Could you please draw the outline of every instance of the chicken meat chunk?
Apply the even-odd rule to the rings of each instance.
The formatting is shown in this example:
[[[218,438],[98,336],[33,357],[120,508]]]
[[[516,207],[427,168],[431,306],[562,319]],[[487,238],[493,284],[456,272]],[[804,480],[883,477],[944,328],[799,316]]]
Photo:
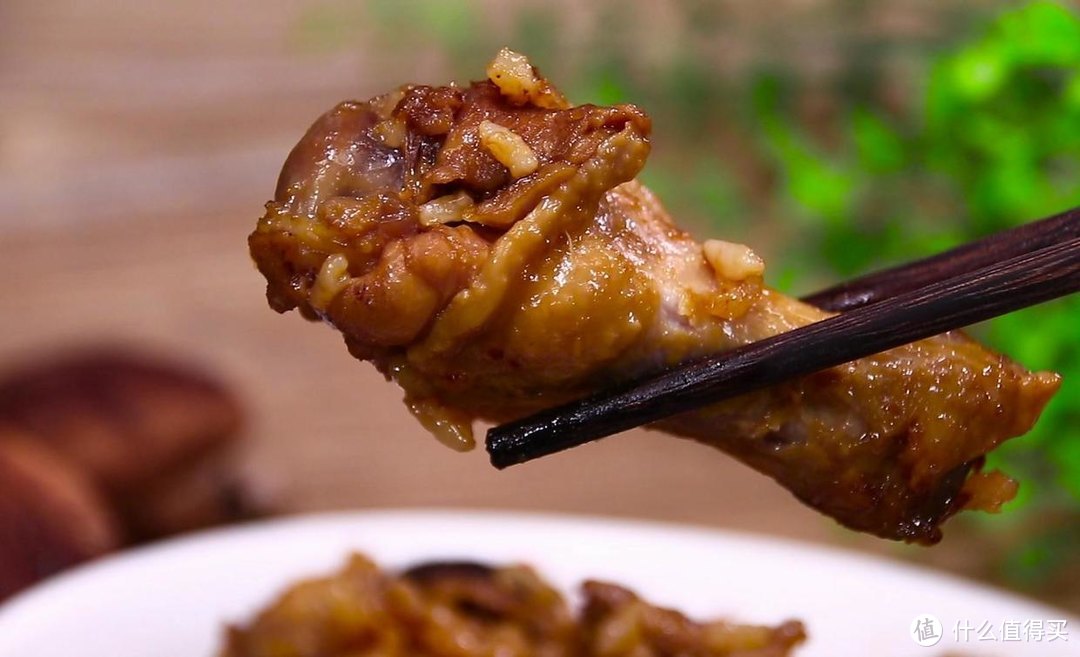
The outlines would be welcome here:
[[[613,583],[588,580],[581,587],[582,605],[573,608],[561,593],[526,565],[489,565],[472,562],[427,562],[400,573],[384,571],[364,555],[353,554],[343,569],[326,577],[297,582],[249,622],[228,628],[219,657],[352,657],[375,654],[385,657],[661,657],[679,655],[699,657],[789,657],[807,639],[803,623],[792,619],[773,625],[750,625],[719,619],[700,622],[672,609],[655,606],[628,589]]]
[[[327,322],[341,331],[352,355],[371,362],[404,389],[406,404],[425,427],[456,450],[472,448],[474,420],[506,421],[706,355],[721,352],[823,319],[830,314],[764,286],[762,260],[746,246],[718,240],[697,241],[675,224],[654,194],[635,180],[649,153],[650,118],[636,106],[573,106],[521,56],[504,49],[489,66],[486,79],[466,86],[407,86],[365,102],[345,101],[317,120],[286,160],[274,197],[248,242],[273,309]],[[810,506],[857,530],[911,542],[934,543],[944,520],[963,508],[996,510],[1015,494],[1016,484],[998,472],[981,472],[984,456],[1004,441],[1028,431],[1059,384],[1056,374],[1030,372],[957,332],[929,339],[659,422],[654,428],[717,448],[770,476]]]

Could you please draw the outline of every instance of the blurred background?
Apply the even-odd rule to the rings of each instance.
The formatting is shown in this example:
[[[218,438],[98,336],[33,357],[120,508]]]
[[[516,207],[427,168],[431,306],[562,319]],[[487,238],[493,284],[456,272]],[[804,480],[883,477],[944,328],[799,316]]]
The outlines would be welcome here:
[[[997,517],[968,515],[951,522],[941,545],[931,550],[895,545],[846,532],[804,507],[764,477],[691,443],[635,432],[499,474],[481,453],[454,455],[425,435],[374,369],[349,357],[335,332],[269,311],[245,244],[289,149],[318,115],[344,98],[367,98],[406,81],[429,83],[480,78],[486,61],[504,44],[525,53],[576,102],[635,102],[655,118],[654,154],[643,178],[696,233],[749,243],[767,258],[769,283],[795,294],[1080,204],[1080,14],[1075,6],[1054,2],[793,0],[440,2],[436,1],[254,0],[135,3],[118,0],[5,0],[0,12],[0,376],[0,445],[34,443],[34,433],[50,434],[50,454],[0,453],[0,492],[67,477],[54,506],[33,513],[101,514],[96,530],[41,570],[177,531],[263,514],[396,506],[467,506],[595,513],[691,522],[826,543],[912,560],[1040,597],[1078,612],[1080,603],[1080,298],[1065,299],[975,327],[979,337],[1028,366],[1061,371],[1066,381],[1033,433],[994,454],[994,463],[1022,479],[1021,497]],[[166,406],[185,431],[153,421]],[[116,472],[138,465],[147,472],[121,480]],[[22,512],[0,505],[0,526]],[[91,501],[69,505],[75,490]],[[145,441],[117,449],[111,441]]]

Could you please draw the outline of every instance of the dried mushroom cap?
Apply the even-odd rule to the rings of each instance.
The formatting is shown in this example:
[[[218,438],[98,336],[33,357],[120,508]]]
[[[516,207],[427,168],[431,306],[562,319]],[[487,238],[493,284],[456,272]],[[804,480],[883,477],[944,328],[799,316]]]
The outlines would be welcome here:
[[[29,437],[13,431],[0,429],[0,600],[41,579],[73,565],[109,552],[121,544],[121,536],[110,510],[87,477],[75,467]]]
[[[69,355],[25,367],[0,378],[0,424],[18,428],[40,440],[86,470],[98,484],[111,493],[135,489],[174,467],[179,467],[236,439],[241,421],[241,408],[221,384],[188,367],[164,363],[122,351],[100,350]]]
[[[273,507],[275,492],[263,479],[237,463],[234,454],[227,452],[208,456],[181,469],[165,473],[137,491],[113,500],[129,538],[134,542],[138,542],[260,517]]]
[[[269,506],[255,479],[239,470],[232,449],[240,412],[230,396],[216,383],[190,370],[117,351],[94,351],[60,357],[22,368],[0,381],[0,588],[6,592],[118,546],[253,517]]]

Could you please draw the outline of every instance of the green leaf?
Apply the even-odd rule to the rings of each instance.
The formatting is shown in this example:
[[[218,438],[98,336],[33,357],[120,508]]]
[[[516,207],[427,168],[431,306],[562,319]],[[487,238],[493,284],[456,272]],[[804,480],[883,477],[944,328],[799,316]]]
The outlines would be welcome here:
[[[849,175],[840,167],[824,160],[818,159],[804,152],[790,152],[787,161],[787,172],[789,179],[790,192],[793,198],[806,209],[819,216],[829,223],[840,223],[850,218],[849,211],[855,184]]]
[[[860,166],[875,173],[886,173],[896,171],[904,165],[906,157],[904,145],[900,134],[879,117],[867,108],[859,108],[851,115],[851,127]]]
[[[1073,110],[1080,110],[1080,69],[1072,75],[1065,88],[1063,95],[1064,102]],[[1079,126],[1074,117],[1073,126]]]
[[[951,67],[952,85],[960,96],[969,102],[984,100],[998,92],[1006,81],[1009,71],[1009,64],[1005,51],[989,46],[976,46],[960,53],[953,61]]]
[[[1065,66],[1080,62],[1080,16],[1058,2],[1036,1],[1003,15],[999,23],[1000,40],[1009,47],[1017,61],[1022,64],[1046,66]]]

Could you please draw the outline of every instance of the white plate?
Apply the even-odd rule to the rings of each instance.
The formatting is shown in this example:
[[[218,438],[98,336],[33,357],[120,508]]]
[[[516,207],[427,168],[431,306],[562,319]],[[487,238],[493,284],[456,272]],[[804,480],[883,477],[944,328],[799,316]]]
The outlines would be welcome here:
[[[1080,624],[1060,611],[946,576],[856,554],[744,535],[660,524],[573,517],[477,512],[389,511],[303,517],[211,532],[130,552],[72,571],[21,595],[0,608],[0,657],[212,657],[224,623],[243,620],[293,581],[339,568],[349,551],[361,550],[392,569],[427,559],[469,559],[494,562],[523,561],[536,566],[545,577],[570,593],[587,576],[628,584],[652,600],[703,617],[725,616],[750,622],[773,623],[792,617],[805,620],[811,637],[799,657],[863,657],[938,656],[955,649],[966,654],[1053,657],[1080,654]],[[1070,641],[979,641],[978,628],[985,622],[999,635],[1007,623],[1066,620]],[[911,632],[914,618],[932,613],[941,622],[943,638],[933,649],[917,645]],[[972,627],[966,641],[956,641],[957,622]]]

